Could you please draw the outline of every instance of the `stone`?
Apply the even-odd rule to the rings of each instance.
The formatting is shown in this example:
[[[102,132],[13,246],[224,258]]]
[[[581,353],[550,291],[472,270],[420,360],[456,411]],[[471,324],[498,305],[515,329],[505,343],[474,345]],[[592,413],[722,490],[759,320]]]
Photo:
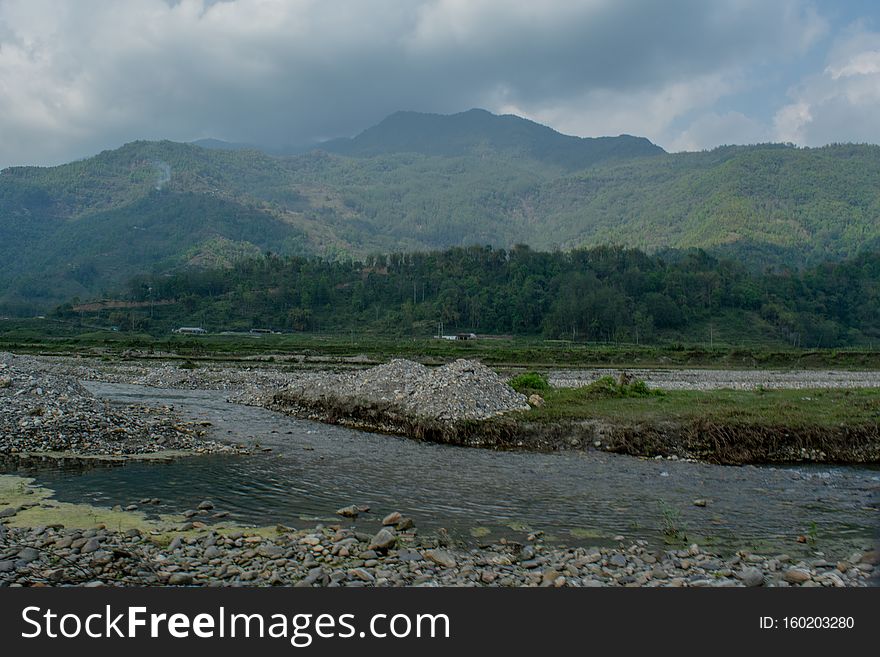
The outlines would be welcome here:
[[[528,398],[528,402],[531,406],[539,408],[544,406],[545,400],[539,395],[533,392]]]
[[[456,561],[449,552],[441,549],[429,549],[424,552],[424,556],[431,561],[446,568],[453,568],[457,565]]]
[[[172,586],[179,586],[188,585],[192,583],[193,579],[193,575],[189,573],[177,572],[171,574],[168,580],[168,584]]]
[[[210,510],[214,509],[214,505],[212,501],[208,500],[205,500],[198,504],[197,509],[200,510]]]
[[[403,517],[396,525],[396,529],[399,531],[404,531],[410,529],[414,527],[414,521],[408,517]]]
[[[872,551],[865,552],[860,559],[860,563],[876,565],[880,562],[880,551],[876,550],[870,550]]]
[[[100,547],[100,541],[96,538],[91,538],[81,547],[81,553],[85,554],[97,551]]]
[[[213,559],[219,557],[224,553],[214,545],[207,547],[203,553],[203,557],[206,559]]]
[[[693,505],[699,507],[706,507],[708,503],[706,499],[696,499],[693,501]]]
[[[382,521],[382,525],[385,526],[395,525],[399,523],[402,518],[402,514],[396,511],[391,513],[384,517]]]
[[[397,541],[396,535],[387,529],[383,528],[377,532],[370,542],[369,549],[382,550],[387,550],[393,547]]]
[[[0,573],[6,573],[11,572],[15,570],[15,565],[13,561],[9,560],[2,560],[0,563]]]
[[[344,517],[355,518],[360,514],[359,508],[355,505],[348,505],[350,506],[343,507],[339,509],[335,512],[336,514]]]
[[[746,567],[737,573],[737,577],[741,580],[746,587],[756,587],[764,585],[764,575],[758,568],[750,567]]]
[[[553,586],[557,578],[560,577],[560,573],[554,569],[546,569],[542,574],[541,581],[541,585],[546,587]]]
[[[626,559],[623,555],[619,554],[613,554],[609,560],[610,564],[619,568],[625,567],[627,563]]]
[[[811,574],[806,570],[799,568],[790,568],[783,575],[784,580],[792,584],[802,584],[807,581],[811,580]]]
[[[39,551],[31,547],[26,547],[19,551],[17,555],[18,559],[24,562],[28,563],[37,559],[40,555]]]

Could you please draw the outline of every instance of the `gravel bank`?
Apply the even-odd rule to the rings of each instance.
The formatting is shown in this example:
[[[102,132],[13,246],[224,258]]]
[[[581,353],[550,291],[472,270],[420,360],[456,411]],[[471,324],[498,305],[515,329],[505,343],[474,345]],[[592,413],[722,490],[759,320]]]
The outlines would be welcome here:
[[[538,535],[527,545],[508,543],[467,550],[448,545],[443,536],[419,537],[413,529],[397,530],[393,525],[367,535],[343,526],[319,526],[301,531],[279,528],[272,537],[246,531],[224,533],[208,530],[158,539],[135,528],[121,533],[100,525],[83,531],[56,526],[28,528],[0,528],[0,586],[67,585],[96,586],[356,586],[549,586],[599,587],[603,586],[686,587],[798,586],[815,587],[868,586],[877,575],[878,552],[858,552],[844,560],[831,562],[821,558],[798,562],[785,555],[768,556],[741,552],[726,560],[695,546],[667,551],[650,551],[642,541],[613,548],[556,548],[543,545]]]
[[[233,366],[200,363],[195,369],[186,369],[178,362],[169,363],[141,364],[62,357],[33,358],[43,367],[82,380],[92,380],[113,383],[129,383],[161,388],[227,390],[238,396],[255,396],[299,382],[305,385],[317,382],[320,387],[342,378],[355,376],[356,372],[340,375],[331,368],[323,370],[305,369],[289,369],[297,366],[291,362]],[[579,387],[587,385],[604,376],[616,378],[625,370],[632,378],[643,380],[652,387],[674,390],[753,389],[760,388],[788,389],[880,387],[880,371],[800,370],[649,369],[630,368],[598,368],[594,369],[556,369],[548,372],[549,383],[556,387]],[[413,362],[410,374],[423,366]]]
[[[204,439],[205,429],[196,424],[183,422],[166,407],[157,409],[133,405],[123,406],[111,405],[96,398],[73,377],[58,373],[38,359],[0,352],[0,454],[16,454],[40,452],[62,452],[83,455],[99,455],[116,456],[154,453],[168,450],[194,452],[233,451],[232,447]]]
[[[551,386],[568,388],[585,386],[604,376],[618,377],[621,371],[626,371],[632,378],[645,381],[650,387],[672,390],[704,390],[727,389],[753,390],[761,387],[769,389],[852,388],[863,388],[880,387],[880,372],[870,371],[795,370],[791,371],[769,370],[652,369],[605,369],[554,370],[547,375]]]
[[[435,369],[430,369],[419,363],[402,359],[395,359],[388,363],[365,370],[338,374],[314,373],[303,375],[274,395],[273,399],[276,404],[300,405],[320,409],[325,408],[373,406],[413,419],[423,419],[448,423],[470,420],[485,420],[512,411],[529,409],[527,398],[514,390],[495,372],[478,362],[460,359]]]

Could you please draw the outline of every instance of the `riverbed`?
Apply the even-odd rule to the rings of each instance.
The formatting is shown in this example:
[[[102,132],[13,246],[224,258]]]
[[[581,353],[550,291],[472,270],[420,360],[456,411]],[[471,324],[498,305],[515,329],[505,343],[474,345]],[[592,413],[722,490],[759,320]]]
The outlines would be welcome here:
[[[868,467],[818,466],[780,467],[732,467],[666,460],[641,459],[595,451],[544,454],[503,452],[440,445],[369,433],[297,419],[260,408],[228,403],[223,391],[158,389],[135,385],[88,382],[91,392],[115,403],[170,405],[184,419],[207,422],[211,439],[251,445],[252,455],[214,455],[175,459],[171,463],[129,462],[123,466],[95,465],[73,469],[50,463],[17,468],[17,472],[35,477],[38,484],[54,490],[57,499],[104,506],[127,505],[143,498],[160,498],[151,513],[180,513],[206,498],[242,524],[297,526],[339,520],[333,511],[347,504],[367,504],[374,511],[357,520],[363,527],[375,526],[384,513],[399,511],[414,518],[421,529],[446,528],[455,540],[473,543],[509,538],[522,540],[535,531],[544,531],[546,540],[564,544],[608,545],[639,537],[659,546],[670,541],[697,542],[723,552],[744,549],[804,554],[822,552],[832,555],[870,547],[877,539],[879,470]]]

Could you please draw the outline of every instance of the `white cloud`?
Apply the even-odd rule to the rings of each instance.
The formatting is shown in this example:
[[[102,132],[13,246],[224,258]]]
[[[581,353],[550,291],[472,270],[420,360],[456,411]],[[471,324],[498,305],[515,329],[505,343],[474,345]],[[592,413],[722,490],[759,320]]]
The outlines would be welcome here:
[[[0,165],[61,162],[137,138],[193,139],[206,136],[261,143],[296,143],[321,135],[352,134],[400,108],[451,113],[479,105],[495,111],[512,108],[574,134],[635,133],[670,142],[669,125],[691,112],[707,108],[735,90],[751,63],[795,55],[816,41],[827,25],[803,0],[715,0],[668,0],[659,4],[627,0],[323,0],[227,0],[222,2],[146,0],[0,0]]]
[[[709,107],[724,96],[733,92],[740,83],[733,75],[710,74],[687,80],[670,82],[658,86],[635,91],[600,90],[590,91],[573,99],[552,99],[548,102],[531,106],[503,102],[498,105],[499,111],[521,115],[552,126],[565,133],[580,135],[607,135],[630,134],[648,137],[661,145],[668,143],[671,125],[679,118],[697,109]]]
[[[669,145],[669,149],[675,151],[696,151],[710,149],[719,145],[764,143],[771,140],[770,130],[765,124],[740,112],[731,111],[721,114],[711,112],[701,115],[695,120],[679,135]]]
[[[790,102],[778,110],[774,119],[776,137],[781,141],[789,141],[804,145],[813,146],[836,142],[880,142],[880,77],[880,33],[868,31],[859,23],[836,41],[829,54],[827,65],[821,73],[809,77],[789,92]]]

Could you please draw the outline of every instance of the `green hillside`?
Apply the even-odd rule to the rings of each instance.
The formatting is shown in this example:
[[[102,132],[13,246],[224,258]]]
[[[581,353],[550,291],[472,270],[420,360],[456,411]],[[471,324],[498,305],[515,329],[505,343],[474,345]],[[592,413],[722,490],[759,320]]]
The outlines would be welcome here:
[[[754,273],[735,262],[714,258],[699,250],[684,251],[671,260],[616,246],[548,253],[520,247],[505,251],[475,246],[423,253],[390,254],[359,261],[332,262],[315,258],[266,256],[239,261],[233,267],[131,279],[121,299],[132,304],[126,309],[117,304],[59,307],[55,316],[65,321],[96,326],[119,326],[166,336],[176,326],[201,326],[211,331],[265,329],[426,337],[436,333],[440,322],[446,332],[471,331],[481,334],[534,335],[577,342],[670,343],[813,348],[874,345],[880,337],[880,253],[869,253],[838,263],[829,263],[797,273]]]
[[[29,314],[75,296],[87,298],[119,290],[133,273],[170,272],[193,266],[226,266],[259,250],[340,260],[383,252],[436,249],[477,244],[506,248],[523,243],[545,251],[613,243],[655,252],[693,247],[736,258],[753,268],[814,265],[826,259],[842,259],[880,245],[880,146],[838,145],[810,150],[781,145],[726,147],[703,153],[667,154],[646,140],[627,136],[592,139],[568,137],[531,121],[474,110],[450,116],[398,113],[354,138],[324,143],[325,149],[281,158],[248,148],[221,149],[169,142],[135,142],[84,160],[52,168],[16,167],[0,171],[0,314]]]

